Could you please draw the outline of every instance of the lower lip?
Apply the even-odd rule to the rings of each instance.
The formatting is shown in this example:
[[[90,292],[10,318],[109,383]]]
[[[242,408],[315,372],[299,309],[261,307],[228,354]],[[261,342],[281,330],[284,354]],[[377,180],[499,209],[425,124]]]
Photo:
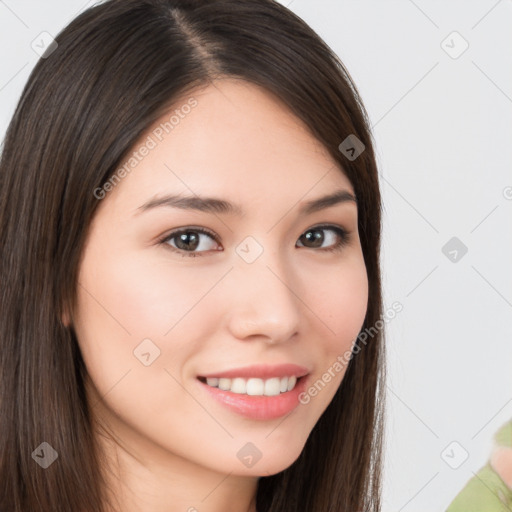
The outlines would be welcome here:
[[[243,416],[257,420],[269,420],[278,418],[290,413],[299,405],[299,396],[305,389],[308,376],[305,376],[299,379],[292,391],[285,392],[274,396],[254,396],[243,394],[239,394],[213,387],[198,380],[199,384],[215,399],[233,411]]]

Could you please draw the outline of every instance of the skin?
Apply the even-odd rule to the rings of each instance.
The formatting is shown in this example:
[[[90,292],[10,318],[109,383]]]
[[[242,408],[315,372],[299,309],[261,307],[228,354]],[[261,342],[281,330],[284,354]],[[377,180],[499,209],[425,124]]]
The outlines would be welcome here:
[[[299,404],[289,416],[268,421],[245,418],[211,399],[200,386],[197,375],[255,364],[297,363],[310,369],[312,384],[346,351],[351,349],[363,323],[368,302],[368,281],[357,228],[357,205],[350,200],[300,218],[297,211],[303,202],[343,189],[355,193],[350,181],[300,120],[268,92],[241,80],[223,79],[193,92],[198,104],[101,202],[91,225],[80,266],[76,310],[62,321],[73,324],[88,372],[86,390],[98,427],[98,440],[110,466],[106,480],[122,511],[169,512],[254,512],[258,477],[279,473],[291,465],[300,454],[309,435],[341,384],[345,367],[306,405]],[[139,207],[150,200],[170,193],[220,197],[241,205],[244,216],[160,207],[141,212]],[[186,226],[205,227],[218,235],[220,243],[202,234],[198,257],[189,257],[185,250],[176,249],[177,240],[158,244],[159,237]],[[302,235],[321,222],[343,227],[350,235],[349,242],[336,252],[324,251],[339,240],[331,229],[320,230],[326,239],[318,249]],[[134,356],[134,349],[147,337],[160,349],[160,356],[147,367]],[[250,235],[264,250],[250,265],[236,253],[237,246]],[[249,441],[259,449],[263,457],[249,469],[237,458],[237,452]],[[188,96],[173,108],[186,103]]]
[[[492,454],[490,463],[493,468],[498,474],[502,479],[507,486],[512,490],[512,448],[508,447],[504,447],[500,446],[500,447],[495,448]]]

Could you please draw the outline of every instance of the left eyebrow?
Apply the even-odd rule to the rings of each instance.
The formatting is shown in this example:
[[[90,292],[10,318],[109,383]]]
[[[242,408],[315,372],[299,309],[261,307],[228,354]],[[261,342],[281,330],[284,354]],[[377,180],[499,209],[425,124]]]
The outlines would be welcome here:
[[[306,202],[300,207],[299,212],[302,215],[307,215],[326,208],[342,203],[352,202],[357,205],[357,197],[347,190],[338,190],[331,194],[311,200]]]
[[[188,210],[194,210],[209,213],[243,216],[244,212],[241,206],[220,198],[195,196],[166,195],[160,198],[156,198],[149,201],[137,208],[136,214],[159,207],[167,207]],[[357,204],[356,196],[347,190],[338,190],[333,193],[302,203],[299,209],[300,216],[308,215],[323,209],[342,203],[352,202]]]

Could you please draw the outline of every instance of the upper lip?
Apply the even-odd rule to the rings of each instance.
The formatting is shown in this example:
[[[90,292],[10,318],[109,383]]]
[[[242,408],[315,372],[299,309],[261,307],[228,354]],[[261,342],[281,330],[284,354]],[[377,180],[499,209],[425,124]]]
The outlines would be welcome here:
[[[199,375],[199,377],[210,378],[234,378],[238,377],[247,378],[263,378],[261,379],[276,377],[294,376],[298,378],[308,374],[309,370],[305,367],[299,365],[288,363],[290,364],[268,365],[253,365],[214,372]]]

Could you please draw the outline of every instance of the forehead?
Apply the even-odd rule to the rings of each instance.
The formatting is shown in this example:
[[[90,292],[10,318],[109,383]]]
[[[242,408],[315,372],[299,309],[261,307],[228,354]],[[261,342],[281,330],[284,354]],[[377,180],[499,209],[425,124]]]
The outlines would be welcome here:
[[[351,183],[325,148],[310,132],[307,127],[274,95],[260,87],[241,80],[223,79],[184,95],[140,137],[125,161],[126,175],[107,197],[113,202],[140,201],[141,196],[147,200],[156,194],[180,193],[230,197],[234,202],[242,203],[264,197],[266,206],[271,201],[297,201],[343,188],[353,192]]]

